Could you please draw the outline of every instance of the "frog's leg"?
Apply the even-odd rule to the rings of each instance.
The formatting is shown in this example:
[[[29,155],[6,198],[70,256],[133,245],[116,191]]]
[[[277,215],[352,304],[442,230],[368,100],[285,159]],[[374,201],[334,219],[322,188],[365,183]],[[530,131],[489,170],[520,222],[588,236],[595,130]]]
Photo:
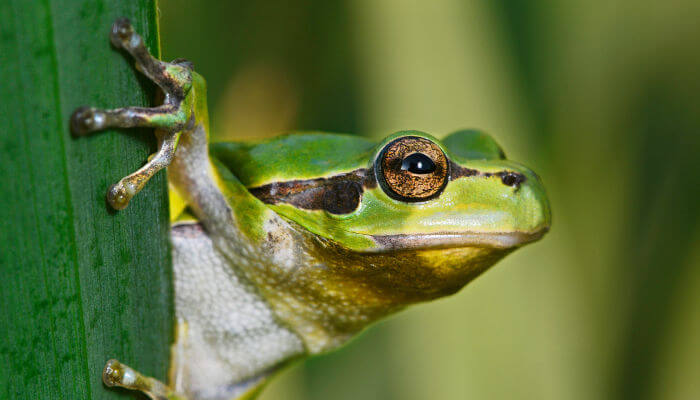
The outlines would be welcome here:
[[[140,391],[153,400],[186,400],[186,398],[176,393],[163,383],[153,378],[142,375],[130,367],[113,359],[108,361],[103,371],[103,382],[109,387],[117,386],[132,390]]]
[[[163,62],[153,57],[146,48],[143,39],[135,32],[127,19],[118,19],[113,25],[110,35],[111,42],[115,47],[124,49],[134,58],[137,69],[160,87],[165,95],[163,105],[151,108],[139,107],[131,107],[112,109],[99,109],[91,107],[79,107],[71,117],[71,128],[75,135],[84,135],[92,132],[115,127],[123,128],[140,127],[157,128],[156,133],[160,148],[141,169],[123,178],[109,189],[107,196],[108,202],[116,209],[123,209],[155,173],[169,165],[174,156],[180,136],[185,128],[193,113],[189,93],[192,86],[192,64],[183,60],[176,60],[171,63]]]

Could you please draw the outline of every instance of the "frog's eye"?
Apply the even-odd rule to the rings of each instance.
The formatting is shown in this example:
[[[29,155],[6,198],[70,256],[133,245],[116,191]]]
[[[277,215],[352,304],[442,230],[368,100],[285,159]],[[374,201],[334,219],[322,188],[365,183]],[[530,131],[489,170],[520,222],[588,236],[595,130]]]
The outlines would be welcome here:
[[[446,156],[438,146],[428,139],[412,136],[407,136],[396,139],[385,146],[377,158],[375,168],[377,172],[377,177],[384,191],[391,197],[397,200],[415,202],[428,200],[439,195],[446,185],[448,180],[448,164]]]

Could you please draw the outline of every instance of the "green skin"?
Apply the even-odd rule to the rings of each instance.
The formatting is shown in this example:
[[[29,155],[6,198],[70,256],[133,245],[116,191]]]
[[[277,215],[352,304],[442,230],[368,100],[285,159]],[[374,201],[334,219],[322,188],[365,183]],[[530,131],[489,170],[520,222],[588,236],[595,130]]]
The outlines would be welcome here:
[[[520,164],[505,159],[504,153],[490,136],[475,130],[458,131],[440,140],[419,131],[400,131],[378,143],[356,136],[322,133],[291,134],[255,143],[212,143],[200,162],[196,156],[199,142],[205,143],[209,129],[205,82],[186,61],[164,63],[151,57],[126,20],[118,20],[112,28],[111,43],[135,56],[137,68],[162,88],[166,95],[164,105],[153,109],[129,108],[110,110],[79,108],[70,120],[73,133],[83,134],[111,127],[154,126],[161,147],[144,167],[114,184],[107,195],[109,202],[115,209],[123,209],[157,171],[169,165],[169,179],[175,190],[171,195],[171,215],[180,221],[192,219],[185,211],[192,212],[224,258],[275,316],[274,328],[290,332],[305,350],[280,356],[245,378],[254,380],[242,396],[254,396],[271,373],[293,358],[335,349],[369,324],[410,304],[452,294],[514,249],[541,238],[549,228],[551,218],[548,200],[541,182],[535,173]],[[394,195],[380,164],[390,145],[408,138],[422,140],[444,155],[447,174],[442,189],[432,196],[418,201]],[[141,391],[156,399],[185,398],[182,391],[139,374],[125,365],[113,360],[108,363],[103,376],[106,383]],[[280,194],[283,188],[294,188],[291,195]],[[289,271],[281,260],[294,265]]]
[[[493,233],[520,233],[533,236],[549,225],[549,207],[544,189],[536,174],[522,165],[505,159],[501,150],[494,140],[482,131],[464,130],[450,134],[441,142],[429,134],[417,131],[400,131],[388,137],[378,144],[363,137],[322,133],[285,135],[258,143],[216,143],[211,145],[211,156],[221,162],[247,189],[277,182],[329,178],[363,168],[371,168],[380,150],[395,138],[406,136],[423,137],[437,144],[450,160],[462,167],[485,173],[512,171],[525,175],[527,181],[516,189],[504,184],[498,176],[461,178],[450,181],[440,196],[428,201],[417,203],[398,201],[389,197],[380,185],[364,192],[359,206],[351,213],[338,215],[318,210],[307,210],[288,204],[272,204],[270,208],[314,233],[354,250],[363,251],[378,249],[377,244],[367,237],[372,235],[425,234],[445,232],[484,234]]]

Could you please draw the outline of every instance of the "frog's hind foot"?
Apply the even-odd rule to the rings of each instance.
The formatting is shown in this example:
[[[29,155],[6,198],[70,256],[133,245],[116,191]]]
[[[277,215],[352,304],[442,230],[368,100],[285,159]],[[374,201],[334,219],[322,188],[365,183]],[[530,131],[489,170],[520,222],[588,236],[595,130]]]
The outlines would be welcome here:
[[[164,104],[154,108],[140,107],[130,107],[111,109],[101,109],[90,107],[81,107],[75,110],[71,117],[70,124],[72,132],[76,135],[85,135],[93,132],[110,128],[127,128],[138,127],[157,128],[156,135],[159,143],[158,150],[141,169],[123,178],[109,189],[106,199],[114,209],[123,209],[155,173],[170,164],[175,153],[179,137],[192,121],[193,105],[189,95],[192,87],[192,64],[184,60],[176,60],[171,63],[161,61],[152,56],[148,51],[141,36],[135,33],[129,21],[122,18],[114,22],[110,35],[110,40],[115,47],[126,50],[134,59],[136,68],[160,87],[164,94]]]
[[[102,377],[105,384],[110,387],[116,386],[132,390],[139,391],[147,395],[150,399],[157,400],[186,400],[186,398],[176,393],[163,383],[153,378],[142,375],[130,367],[113,359],[108,361],[104,368]]]

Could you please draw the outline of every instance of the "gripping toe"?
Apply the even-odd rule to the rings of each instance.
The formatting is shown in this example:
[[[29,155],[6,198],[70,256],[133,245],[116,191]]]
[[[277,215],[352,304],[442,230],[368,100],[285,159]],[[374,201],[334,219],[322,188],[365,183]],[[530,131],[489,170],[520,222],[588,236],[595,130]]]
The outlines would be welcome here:
[[[71,116],[70,121],[70,126],[71,130],[74,135],[80,136],[102,129],[103,121],[104,120],[99,113],[97,113],[95,108],[84,106],[76,109]]]
[[[113,23],[112,28],[110,34],[110,40],[115,47],[120,48],[127,48],[127,45],[134,35],[134,31],[132,26],[130,22],[127,18],[119,18]]]

